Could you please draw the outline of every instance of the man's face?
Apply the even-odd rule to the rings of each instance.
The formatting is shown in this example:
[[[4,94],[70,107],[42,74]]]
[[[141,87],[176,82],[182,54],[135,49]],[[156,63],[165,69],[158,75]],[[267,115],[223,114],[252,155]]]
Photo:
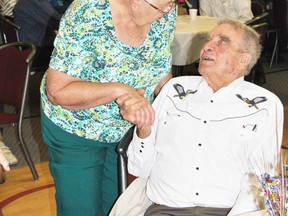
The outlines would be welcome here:
[[[214,28],[210,33],[205,44],[200,52],[200,58],[199,71],[201,75],[205,78],[209,80],[223,80],[223,84],[231,82],[246,73],[246,68],[241,62],[241,57],[244,52],[242,51],[240,46],[242,38],[242,33],[238,31],[238,32],[231,26],[228,24],[221,24]]]

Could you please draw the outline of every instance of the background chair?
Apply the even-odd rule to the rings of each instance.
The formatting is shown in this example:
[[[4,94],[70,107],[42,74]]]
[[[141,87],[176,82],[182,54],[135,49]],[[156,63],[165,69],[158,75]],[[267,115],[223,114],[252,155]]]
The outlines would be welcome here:
[[[273,2],[273,20],[274,24],[275,40],[272,55],[270,62],[269,68],[272,68],[272,65],[275,58],[275,60],[276,65],[278,62],[279,40],[281,37],[280,38],[280,33],[282,33],[283,38],[287,38],[282,41],[287,43],[288,25],[288,1],[280,0]]]
[[[260,41],[263,48],[265,45],[266,38],[266,34],[268,30],[269,24],[267,23],[267,19],[269,15],[269,13],[268,12],[264,12],[250,20],[245,22],[245,24],[251,27],[256,30],[259,33],[260,37]],[[261,57],[260,57],[250,72],[249,75],[245,76],[245,80],[254,83],[258,85],[262,85],[266,83],[266,81],[263,64]]]
[[[128,130],[117,147],[116,150],[116,151],[118,154],[118,181],[119,186],[118,191],[119,189],[119,194],[122,194],[130,183],[136,178],[132,175],[128,174],[127,167],[127,156],[126,152],[130,143],[131,139],[132,141],[135,125]]]
[[[260,15],[255,16],[250,20],[246,21],[245,24],[250,26],[253,25],[261,23],[266,22],[267,17],[268,19],[269,14],[268,12],[264,12],[262,13],[258,14]]]
[[[19,31],[21,30],[21,26],[20,26],[15,22],[13,17],[6,16],[0,15],[0,25],[1,39],[3,44],[14,42],[18,42],[22,41],[19,35]],[[37,72],[40,73],[44,74],[44,72],[48,69],[48,65],[47,61],[49,61],[52,50],[53,47],[45,48],[36,47],[36,52],[31,70],[33,74]]]
[[[0,26],[2,43],[7,44],[5,43],[18,42],[19,40],[19,34],[20,26],[15,23],[13,17],[6,16],[0,15]]]
[[[5,44],[0,46],[0,104],[3,105],[15,108],[15,112],[12,113],[4,110],[0,112],[0,129],[13,126],[17,128],[17,137],[19,141],[21,149],[23,153],[33,176],[34,180],[38,180],[38,175],[23,137],[22,131],[22,127],[26,97],[30,75],[32,65],[36,50],[35,46],[31,43],[25,42],[16,42]]]

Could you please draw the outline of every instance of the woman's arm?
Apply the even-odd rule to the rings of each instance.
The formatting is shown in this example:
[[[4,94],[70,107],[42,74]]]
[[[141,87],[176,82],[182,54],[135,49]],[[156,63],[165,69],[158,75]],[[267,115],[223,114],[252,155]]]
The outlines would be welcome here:
[[[67,109],[77,110],[78,109],[84,109],[93,107],[98,106],[109,103],[116,100],[121,95],[129,93],[130,97],[137,97],[140,101],[139,93],[131,87],[127,85],[120,83],[97,83],[84,81],[80,79],[73,77],[61,72],[49,68],[47,78],[47,96],[51,103],[62,106]]]

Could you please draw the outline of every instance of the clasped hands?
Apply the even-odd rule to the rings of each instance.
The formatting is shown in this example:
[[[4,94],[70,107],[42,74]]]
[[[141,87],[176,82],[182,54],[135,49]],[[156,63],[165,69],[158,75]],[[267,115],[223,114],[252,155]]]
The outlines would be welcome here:
[[[144,96],[145,92],[142,88],[138,90],[132,91],[122,95],[121,96],[117,98],[116,102],[119,106],[120,110],[120,113],[125,120],[136,125],[137,127],[137,133],[140,138],[144,138],[148,136],[151,132],[151,127],[153,124],[155,120],[155,112],[152,106],[149,102]]]

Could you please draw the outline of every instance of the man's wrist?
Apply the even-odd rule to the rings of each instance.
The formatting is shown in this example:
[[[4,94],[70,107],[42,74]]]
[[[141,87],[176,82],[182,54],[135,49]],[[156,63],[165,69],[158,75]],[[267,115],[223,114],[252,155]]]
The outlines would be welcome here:
[[[136,132],[138,137],[142,139],[144,139],[148,137],[151,133],[151,127],[147,127],[149,128],[141,129],[137,128]]]

